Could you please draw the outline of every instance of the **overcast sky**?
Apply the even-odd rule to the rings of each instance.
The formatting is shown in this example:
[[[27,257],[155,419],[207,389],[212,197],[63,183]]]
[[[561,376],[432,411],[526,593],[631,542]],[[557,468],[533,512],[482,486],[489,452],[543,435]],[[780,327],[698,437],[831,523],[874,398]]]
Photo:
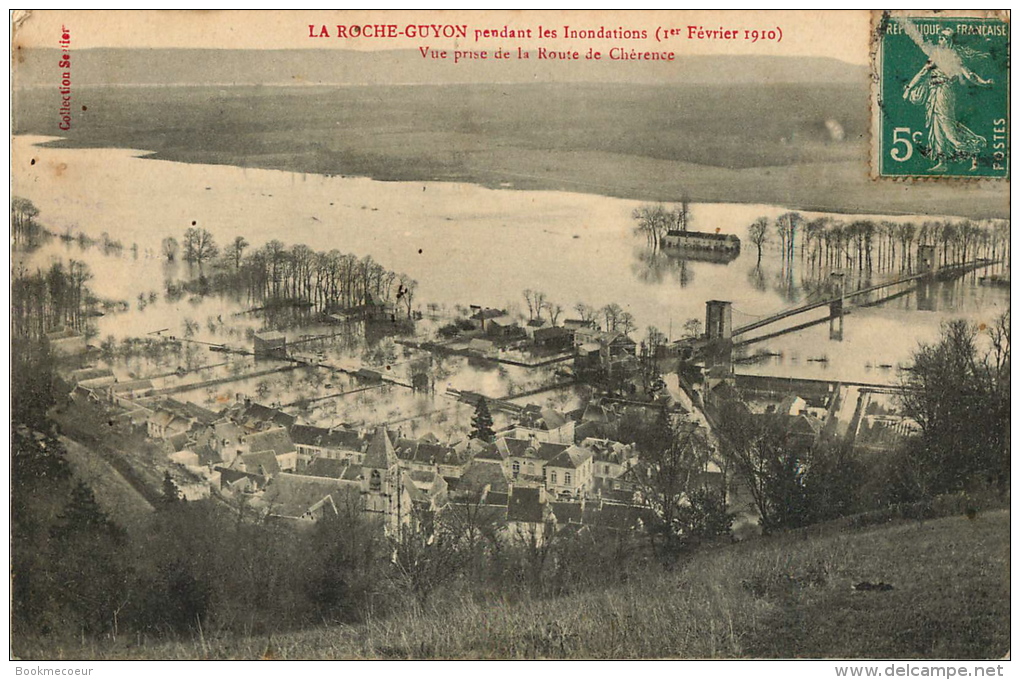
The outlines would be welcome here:
[[[348,12],[332,10],[286,11],[89,11],[37,10],[18,26],[14,38],[14,46],[58,48],[63,26],[69,29],[71,48],[118,47],[262,49],[412,49],[423,46],[453,49],[477,49],[518,46],[580,49],[622,47],[673,51],[679,54],[743,54],[830,57],[857,64],[868,64],[869,13],[865,10],[820,12],[738,11],[666,12],[658,11],[606,12],[588,11],[392,11]],[[337,24],[394,24],[401,28],[410,24],[467,24],[468,40],[405,38],[366,39],[309,38],[309,25],[325,25],[333,33]],[[579,29],[618,28],[648,30],[649,40],[562,40],[563,24]],[[532,29],[532,39],[474,39],[475,29],[498,28]],[[688,39],[687,26],[739,30],[740,39]],[[773,30],[782,28],[782,42],[761,41],[754,43],[743,39],[744,30]],[[654,36],[656,27],[680,28],[683,37],[656,43]],[[538,25],[558,30],[560,39],[537,38]]]

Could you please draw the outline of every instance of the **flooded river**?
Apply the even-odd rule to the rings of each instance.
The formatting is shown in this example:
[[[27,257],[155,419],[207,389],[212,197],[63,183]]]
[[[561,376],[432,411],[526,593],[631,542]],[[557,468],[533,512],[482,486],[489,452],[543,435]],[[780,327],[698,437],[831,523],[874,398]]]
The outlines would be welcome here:
[[[37,146],[42,138],[16,137],[13,144],[13,193],[31,199],[41,211],[40,222],[56,233],[83,231],[95,239],[105,232],[125,248],[109,253],[56,239],[15,264],[33,268],[58,258],[85,260],[95,277],[88,285],[101,297],[128,301],[130,309],[98,319],[99,335],[138,336],[166,327],[179,332],[186,318],[200,324],[195,338],[223,338],[227,326],[240,344],[245,326],[257,327],[257,319],[231,318],[242,302],[190,296],[173,302],[163,299],[164,279],[188,276],[185,265],[168,268],[158,255],[161,239],[181,236],[193,223],[212,232],[221,246],[241,234],[255,247],[272,239],[370,256],[391,270],[407,273],[420,283],[415,301],[448,306],[476,304],[526,310],[521,290],[540,289],[570,317],[577,302],[598,306],[616,302],[637,319],[639,340],[651,324],[677,338],[686,319],[703,318],[706,299],[732,300],[736,326],[807,300],[800,260],[784,275],[777,250],[766,248],[758,270],[756,250],[747,238],[747,226],[758,216],[775,217],[788,210],[775,205],[699,204],[691,207],[692,229],[737,234],[743,241],[743,254],[728,264],[689,262],[649,254],[642,237],[634,234],[631,214],[638,202],[575,193],[499,190],[454,183],[402,183],[151,160],[142,152],[117,149],[56,149]],[[935,339],[941,321],[961,316],[985,322],[1009,306],[1009,290],[977,286],[978,272],[962,280],[938,285],[920,305],[916,292],[875,307],[857,309],[847,318],[843,341],[831,340],[825,323],[754,346],[777,355],[762,363],[740,367],[742,372],[885,382],[895,379],[893,366],[907,362],[917,342]]]

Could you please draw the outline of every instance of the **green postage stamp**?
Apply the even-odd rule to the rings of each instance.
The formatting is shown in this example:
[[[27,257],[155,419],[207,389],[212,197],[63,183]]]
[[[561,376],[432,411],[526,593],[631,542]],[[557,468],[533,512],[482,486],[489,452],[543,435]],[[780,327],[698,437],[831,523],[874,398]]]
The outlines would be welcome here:
[[[1009,170],[1009,24],[991,13],[911,12],[896,13],[884,12],[875,17],[873,38],[872,173],[879,177],[1008,178]]]

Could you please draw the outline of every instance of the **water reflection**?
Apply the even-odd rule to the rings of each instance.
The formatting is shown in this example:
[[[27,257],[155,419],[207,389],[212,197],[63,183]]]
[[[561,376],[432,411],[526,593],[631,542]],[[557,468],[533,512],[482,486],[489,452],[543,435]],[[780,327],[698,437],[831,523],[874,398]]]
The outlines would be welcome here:
[[[767,273],[759,264],[748,271],[747,279],[750,284],[755,290],[762,292],[767,291]]]
[[[678,285],[684,289],[695,283],[695,268],[702,265],[713,266],[726,265],[738,258],[740,252],[695,251],[687,249],[683,250],[673,249],[659,249],[643,246],[634,248],[634,258],[631,269],[638,281],[650,285]]]
[[[250,305],[246,299],[195,295],[175,286],[192,276],[184,262],[168,263],[161,250],[162,239],[181,236],[194,219],[200,217],[222,247],[241,234],[256,248],[274,238],[372,258],[419,281],[418,301],[450,308],[470,303],[501,307],[520,302],[521,290],[539,286],[550,302],[572,311],[579,301],[596,308],[615,303],[632,315],[638,327],[677,328],[684,319],[703,318],[706,299],[729,299],[737,309],[763,316],[809,301],[831,298],[830,271],[848,260],[840,254],[849,242],[806,236],[808,227],[801,227],[792,253],[767,243],[756,268],[757,248],[749,248],[728,263],[692,259],[689,253],[651,252],[633,232],[632,211],[640,202],[562,192],[497,191],[470,185],[406,183],[308,175],[302,182],[293,173],[148,160],[131,150],[46,148],[30,146],[40,139],[15,137],[12,157],[14,192],[32,200],[41,210],[40,221],[61,236],[14,260],[33,270],[73,259],[84,261],[96,277],[89,285],[99,299],[129,301],[130,311],[109,314],[97,320],[99,336],[138,337],[167,326],[180,335],[187,319],[200,324],[202,335],[221,317],[237,339],[266,320],[237,314]],[[872,364],[894,364],[907,357],[918,341],[935,339],[940,322],[958,315],[983,322],[1009,304],[1009,289],[978,285],[976,276],[1009,271],[998,264],[963,281],[930,284],[929,288],[875,306],[852,310],[840,350],[828,352],[831,372]],[[691,218],[747,240],[747,227],[761,215],[775,221],[787,209],[768,205],[704,204],[691,206]],[[800,355],[799,374],[823,371],[805,358],[823,354],[828,329],[815,327],[768,342],[768,349],[789,358]],[[910,268],[900,249],[874,250],[874,281],[899,275],[901,263]],[[68,163],[71,170],[58,188],[35,174],[50,161]],[[848,274],[848,290],[862,286],[857,269]],[[808,221],[826,216],[804,212]],[[29,168],[31,156],[41,161]]]

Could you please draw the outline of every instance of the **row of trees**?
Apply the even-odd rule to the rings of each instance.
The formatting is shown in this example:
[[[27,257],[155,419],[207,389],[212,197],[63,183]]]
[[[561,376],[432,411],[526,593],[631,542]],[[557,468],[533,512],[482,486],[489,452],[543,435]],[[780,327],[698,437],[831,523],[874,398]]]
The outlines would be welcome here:
[[[90,308],[97,302],[85,284],[94,277],[84,262],[72,259],[65,265],[57,261],[46,270],[38,269],[31,271],[23,266],[13,267],[11,281],[11,337],[37,341],[49,332],[63,328],[85,331]],[[44,230],[36,221],[39,211],[31,201],[20,197],[13,197],[11,201],[12,227],[12,238],[15,244],[33,245],[35,238]]]
[[[40,212],[33,202],[22,197],[12,196],[11,201],[12,227],[12,243],[16,246],[32,246],[36,244],[43,230],[41,226],[36,220]]]
[[[625,311],[618,303],[611,303],[599,308],[580,301],[572,308],[582,322],[593,324],[604,331],[618,331],[628,335],[638,329],[633,314]],[[529,320],[541,320],[546,313],[550,322],[556,326],[566,309],[561,305],[550,301],[544,292],[526,288],[522,293],[527,307]]]
[[[251,301],[269,306],[291,304],[309,306],[320,312],[348,309],[372,303],[397,304],[410,317],[418,283],[408,276],[390,271],[368,256],[361,258],[337,250],[318,252],[302,244],[287,246],[279,240],[273,240],[251,251],[249,242],[242,236],[236,237],[221,253],[211,232],[192,226],[187,230],[181,243],[172,237],[163,239],[162,252],[168,262],[179,258],[198,267],[205,275],[204,264],[214,264],[212,279],[221,287],[243,290]]]
[[[564,310],[562,305],[549,301],[544,292],[528,289],[524,289],[523,294],[528,310],[530,320],[536,319],[541,320],[543,312],[548,312],[550,321],[554,325],[557,323]]]
[[[65,327],[84,332],[90,307],[94,302],[86,284],[93,277],[89,269],[83,262],[71,259],[66,267],[60,262],[53,263],[47,271],[38,270],[31,273],[23,269],[16,270],[11,281],[11,335],[39,339],[48,332]]]
[[[600,329],[610,332],[617,331],[625,334],[629,334],[636,330],[637,326],[633,315],[625,311],[618,303],[610,303],[601,308],[597,308],[582,302],[575,305],[574,309],[581,321],[596,324]]]
[[[842,267],[864,271],[910,271],[916,262],[916,248],[921,245],[935,245],[939,264],[944,265],[967,262],[978,258],[1009,260],[1009,222],[1005,220],[989,220],[977,222],[970,220],[909,222],[876,221],[863,219],[847,222],[829,217],[807,220],[800,213],[788,212],[774,219],[759,217],[749,226],[748,238],[757,248],[760,265],[762,247],[769,242],[777,242],[785,264],[793,260],[799,242],[801,259],[807,259],[812,267]]]

